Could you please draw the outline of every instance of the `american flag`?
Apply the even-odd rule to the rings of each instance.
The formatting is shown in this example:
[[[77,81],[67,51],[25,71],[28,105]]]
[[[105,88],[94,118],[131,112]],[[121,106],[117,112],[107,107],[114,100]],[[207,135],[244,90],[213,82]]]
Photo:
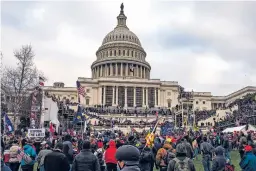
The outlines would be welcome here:
[[[81,86],[81,85],[79,81],[77,81],[77,88],[78,94],[83,96],[84,98],[85,96],[85,88]]]

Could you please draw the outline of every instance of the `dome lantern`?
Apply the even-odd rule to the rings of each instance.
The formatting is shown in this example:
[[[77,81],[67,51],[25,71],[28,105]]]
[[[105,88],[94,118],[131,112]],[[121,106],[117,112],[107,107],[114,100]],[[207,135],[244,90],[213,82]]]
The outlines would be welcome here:
[[[123,10],[124,8],[123,2],[120,7],[121,9],[120,13],[117,17],[117,22],[118,22],[116,27],[123,27],[128,28],[126,25],[126,21],[127,17],[125,15]]]

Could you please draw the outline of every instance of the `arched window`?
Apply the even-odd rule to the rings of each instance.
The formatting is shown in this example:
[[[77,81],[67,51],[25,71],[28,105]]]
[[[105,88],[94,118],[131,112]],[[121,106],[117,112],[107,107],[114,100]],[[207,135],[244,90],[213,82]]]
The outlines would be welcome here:
[[[116,50],[114,50],[114,56],[116,56]]]
[[[131,36],[129,36],[130,41],[131,40]]]
[[[118,37],[116,34],[116,39],[117,41]]]
[[[123,39],[124,41],[125,37],[123,34]]]
[[[112,50],[110,50],[110,56],[112,56]]]
[[[129,56],[129,50],[127,50],[127,56]]]
[[[121,40],[121,33],[119,37]]]
[[[110,39],[111,41],[111,37],[110,35]]]
[[[125,56],[125,50],[123,50],[123,56]]]
[[[118,55],[120,56],[121,55],[121,51],[120,49]]]

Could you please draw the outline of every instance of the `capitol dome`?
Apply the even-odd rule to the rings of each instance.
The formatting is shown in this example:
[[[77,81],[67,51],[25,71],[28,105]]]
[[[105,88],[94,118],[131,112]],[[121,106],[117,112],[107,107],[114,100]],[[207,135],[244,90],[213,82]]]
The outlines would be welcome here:
[[[147,61],[146,63],[146,53],[141,45],[139,38],[131,31],[129,29],[126,24],[126,20],[127,18],[124,13],[123,8],[124,8],[122,3],[120,13],[117,17],[117,25],[114,30],[108,33],[103,40],[102,44],[99,48],[96,53],[97,58],[91,66],[92,72],[92,78],[97,79],[103,77],[120,77],[144,79],[150,79],[150,73],[151,67]]]

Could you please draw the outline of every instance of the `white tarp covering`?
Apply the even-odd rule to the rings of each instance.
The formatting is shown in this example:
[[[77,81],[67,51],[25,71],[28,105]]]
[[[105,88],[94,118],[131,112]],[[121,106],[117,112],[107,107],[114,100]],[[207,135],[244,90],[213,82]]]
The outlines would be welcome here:
[[[246,130],[246,125],[236,127],[228,128],[227,128],[221,132],[225,133],[229,133],[229,132],[233,133],[234,131],[239,132],[240,132],[240,131],[245,133],[246,135],[247,131],[256,131],[256,128],[253,126],[249,124],[248,126],[248,130]]]
[[[60,124],[58,120],[58,109],[57,102],[55,102],[50,98],[45,97],[44,106],[45,110],[44,117],[44,121],[49,121],[56,125],[56,132],[58,132],[58,128]]]

